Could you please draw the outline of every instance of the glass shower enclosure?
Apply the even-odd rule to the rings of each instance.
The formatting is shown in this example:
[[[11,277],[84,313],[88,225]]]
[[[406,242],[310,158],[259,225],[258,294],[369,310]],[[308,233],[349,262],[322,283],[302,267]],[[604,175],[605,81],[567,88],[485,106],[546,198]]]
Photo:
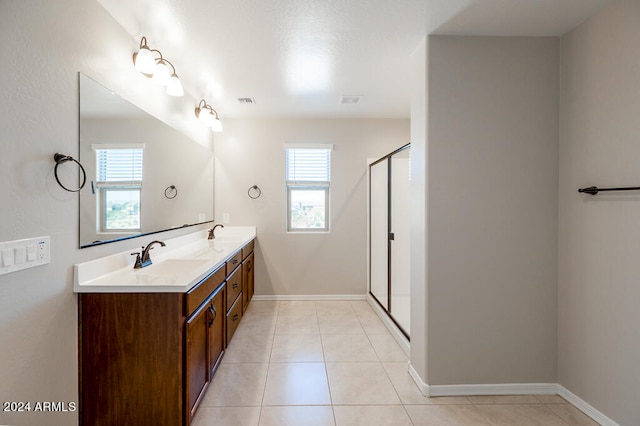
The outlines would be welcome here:
[[[410,143],[371,163],[369,169],[369,293],[409,340],[410,334],[410,200]]]

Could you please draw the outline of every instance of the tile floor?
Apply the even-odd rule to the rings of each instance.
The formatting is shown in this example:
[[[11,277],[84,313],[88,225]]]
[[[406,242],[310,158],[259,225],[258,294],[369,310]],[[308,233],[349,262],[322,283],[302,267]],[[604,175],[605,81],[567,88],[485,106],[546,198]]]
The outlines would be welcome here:
[[[598,425],[558,395],[485,396],[424,398],[406,371],[408,359],[366,301],[253,301],[241,322],[194,420],[195,426],[255,426],[394,425]]]

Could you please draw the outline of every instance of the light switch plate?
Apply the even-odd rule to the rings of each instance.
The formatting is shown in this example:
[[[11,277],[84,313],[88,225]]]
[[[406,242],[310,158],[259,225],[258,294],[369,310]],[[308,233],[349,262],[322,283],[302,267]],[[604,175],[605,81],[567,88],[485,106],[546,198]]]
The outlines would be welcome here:
[[[4,242],[0,242],[0,252],[2,258],[0,264],[0,275],[6,274],[24,269],[42,265],[50,263],[50,236],[33,238]]]

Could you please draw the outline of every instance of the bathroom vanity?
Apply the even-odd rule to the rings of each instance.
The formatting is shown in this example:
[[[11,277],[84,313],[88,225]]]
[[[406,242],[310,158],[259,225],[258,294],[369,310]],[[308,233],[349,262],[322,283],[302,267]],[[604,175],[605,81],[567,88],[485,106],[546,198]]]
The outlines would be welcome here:
[[[166,246],[152,251],[153,265],[140,269],[134,269],[129,251],[75,266],[75,290],[78,294],[79,312],[79,333],[80,425],[189,425],[254,293],[254,275],[253,258],[255,227],[229,227],[217,230],[220,236],[208,241],[204,231],[166,241]]]

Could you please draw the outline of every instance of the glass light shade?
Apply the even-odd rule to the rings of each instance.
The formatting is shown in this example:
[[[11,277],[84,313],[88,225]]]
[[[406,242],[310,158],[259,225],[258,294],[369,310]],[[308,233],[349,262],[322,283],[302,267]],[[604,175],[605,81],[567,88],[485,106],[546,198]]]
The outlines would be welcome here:
[[[210,127],[214,117],[210,111],[206,108],[200,108],[198,116],[199,121],[204,125],[207,127]]]
[[[163,61],[158,61],[153,72],[152,81],[157,84],[162,86],[166,86],[168,84],[171,77],[171,73],[168,67]]]
[[[141,47],[139,51],[137,52],[134,65],[136,70],[142,73],[147,74],[153,74],[156,67],[156,63],[155,58],[152,52],[146,47]]]
[[[176,74],[173,74],[170,78],[167,87],[166,91],[168,95],[173,96],[183,96],[184,92],[183,87],[180,80]]]
[[[212,131],[215,132],[222,132],[223,130],[222,124],[219,118],[215,118],[211,126]]]

